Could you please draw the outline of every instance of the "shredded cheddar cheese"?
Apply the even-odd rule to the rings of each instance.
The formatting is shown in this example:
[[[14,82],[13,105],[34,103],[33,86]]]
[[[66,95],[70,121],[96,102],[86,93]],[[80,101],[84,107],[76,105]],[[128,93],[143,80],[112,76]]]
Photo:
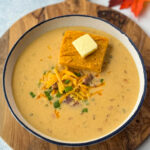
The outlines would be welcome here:
[[[89,76],[88,75],[82,74],[82,75],[79,73],[75,73],[69,70],[68,67],[64,67],[64,69],[57,70],[59,69],[55,68],[54,68],[52,72],[46,72],[40,80],[40,81],[43,85],[42,89],[46,89],[50,92],[46,92],[47,95],[46,95],[48,99],[50,100],[52,99],[51,95],[54,96],[58,97],[59,99],[56,105],[57,105],[58,108],[60,104],[67,99],[67,96],[70,96],[75,102],[77,101],[79,101],[77,102],[86,100],[90,97],[97,94],[100,95],[102,95],[102,90],[98,89],[102,86],[105,85],[105,82],[102,82],[96,85],[88,85],[84,84],[85,79]],[[40,94],[37,98],[37,99],[41,97],[42,96],[46,96],[42,94]],[[95,88],[94,92],[91,92],[91,88],[92,89]],[[54,88],[51,88],[55,85],[53,84],[58,85]],[[56,116],[59,116],[57,112],[55,111]],[[79,76],[78,74],[79,74],[81,75]],[[67,81],[69,82],[64,82]]]
[[[64,89],[64,85],[63,84],[60,76],[56,68],[54,68],[54,71],[58,80],[58,88],[60,93],[63,93]]]

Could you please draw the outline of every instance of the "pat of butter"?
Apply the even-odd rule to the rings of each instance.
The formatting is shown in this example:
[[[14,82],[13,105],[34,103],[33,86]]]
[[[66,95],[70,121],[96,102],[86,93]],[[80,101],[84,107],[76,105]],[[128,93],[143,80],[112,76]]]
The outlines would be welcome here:
[[[73,46],[74,46],[81,56],[82,57],[84,58],[85,57],[95,51],[97,48],[98,47],[97,44],[92,38],[89,34],[86,34],[78,38],[74,41],[72,42]]]

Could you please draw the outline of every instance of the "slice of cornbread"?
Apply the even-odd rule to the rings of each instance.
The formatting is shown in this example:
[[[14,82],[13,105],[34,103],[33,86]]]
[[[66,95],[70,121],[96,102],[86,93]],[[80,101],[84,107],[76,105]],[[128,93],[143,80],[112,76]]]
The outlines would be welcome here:
[[[60,64],[65,65],[72,68],[79,69],[86,69],[94,71],[101,71],[102,66],[103,62],[103,61],[108,44],[108,40],[107,38],[92,34],[89,34],[94,40],[97,44],[98,46],[97,50],[90,55],[85,58],[82,58],[76,49],[73,45],[72,42],[78,38],[87,33],[80,31],[66,31],[64,35],[60,51],[60,55],[59,62]]]

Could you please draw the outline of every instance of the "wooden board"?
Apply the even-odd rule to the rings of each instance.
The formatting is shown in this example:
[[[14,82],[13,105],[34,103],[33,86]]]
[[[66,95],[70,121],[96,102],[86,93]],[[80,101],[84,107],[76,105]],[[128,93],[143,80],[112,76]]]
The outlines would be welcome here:
[[[127,150],[133,150],[143,142],[150,134],[150,45],[150,38],[143,31],[140,27],[124,15],[109,8],[104,7],[90,2],[85,0],[67,0],[61,3],[45,7],[37,10],[29,14],[22,18],[13,25],[3,36],[0,40],[0,134],[5,141],[15,150]],[[65,147],[55,145],[44,141],[34,136],[27,131],[14,119],[9,110],[3,95],[2,86],[2,73],[4,62],[9,51],[12,47],[18,38],[26,31],[30,28],[38,23],[50,18],[61,15],[65,15],[68,14],[85,14],[100,17],[104,19],[109,21],[121,29],[131,38],[138,48],[143,56],[147,72],[148,78],[148,82],[147,95],[143,105],[139,112],[135,118],[122,132],[110,139],[104,142],[95,145],[77,148]]]

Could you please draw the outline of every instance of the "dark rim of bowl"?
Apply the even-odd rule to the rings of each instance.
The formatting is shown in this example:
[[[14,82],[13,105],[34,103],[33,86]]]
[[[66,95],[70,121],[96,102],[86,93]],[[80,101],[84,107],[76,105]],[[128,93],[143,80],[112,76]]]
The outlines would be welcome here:
[[[125,128],[133,119],[136,115],[140,108],[144,100],[145,94],[146,96],[147,78],[146,71],[145,69],[144,62],[140,53],[133,42],[132,41],[126,34],[117,27],[109,22],[101,18],[87,15],[82,15],[78,14],[80,15],[70,15],[58,16],[44,21],[34,26],[24,33],[17,41],[12,48],[8,55],[4,66],[3,75],[3,89],[5,97],[6,100],[10,110],[11,111],[13,115],[20,124],[26,129],[36,136],[48,142],[52,142],[50,143],[66,146],[84,146],[93,144],[104,141],[105,140],[115,135]],[[94,139],[90,141],[84,142],[85,141],[81,142],[74,143],[68,142],[67,144],[67,141],[63,142],[46,138],[43,136],[39,134],[32,130],[21,121],[14,112],[11,106],[10,107],[9,99],[8,101],[5,85],[5,74],[7,66],[8,61],[11,54],[15,48],[17,44],[21,41],[22,38],[32,30],[37,27],[49,21],[60,18],[69,17],[78,17],[76,16],[81,17],[86,17],[95,19],[100,20],[110,25],[121,33],[125,35],[128,39],[132,45],[135,49],[140,59],[142,65],[144,77],[144,90],[142,95],[141,100],[136,110],[132,116],[120,127],[116,130],[109,134],[101,138],[101,137],[97,139]]]

